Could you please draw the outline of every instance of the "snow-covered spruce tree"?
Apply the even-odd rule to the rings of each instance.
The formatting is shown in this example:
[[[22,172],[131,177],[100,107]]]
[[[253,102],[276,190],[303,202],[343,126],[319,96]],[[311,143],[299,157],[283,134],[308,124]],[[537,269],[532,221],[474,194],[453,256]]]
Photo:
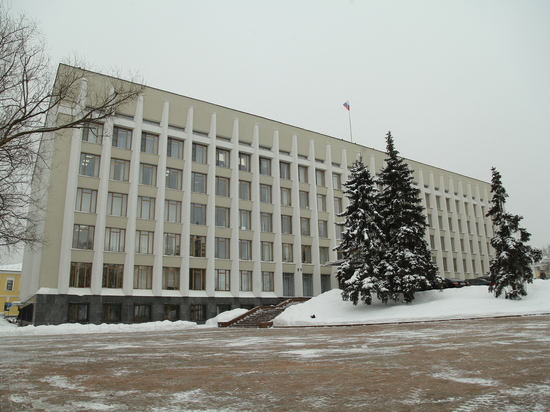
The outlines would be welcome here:
[[[425,240],[425,233],[427,226],[426,219],[420,198],[420,190],[413,186],[413,171],[403,159],[398,157],[398,152],[395,148],[393,138],[389,131],[386,137],[387,147],[387,153],[386,164],[381,171],[378,179],[381,189],[378,205],[378,210],[381,216],[381,227],[383,231],[385,245],[382,258],[378,267],[378,273],[384,284],[378,292],[378,297],[385,303],[390,299],[395,301],[399,300],[402,293],[405,304],[413,301],[415,292],[430,286],[438,286],[442,279],[436,275],[436,267],[432,260],[430,250]]]
[[[489,292],[494,292],[495,297],[499,297],[504,292],[507,299],[517,300],[526,295],[525,283],[533,283],[533,273],[530,265],[540,260],[542,255],[541,251],[525,244],[529,240],[531,235],[523,228],[518,225],[523,217],[505,212],[505,200],[508,196],[502,184],[500,174],[493,166],[492,171],[491,191],[492,195],[491,206],[487,214],[492,220],[495,229],[495,233],[491,240],[491,245],[495,250],[495,254],[490,264],[489,278],[490,282]]]
[[[377,205],[378,191],[372,176],[369,171],[359,159],[352,166],[350,179],[344,183],[346,189],[344,193],[349,199],[349,205],[341,215],[345,217],[344,227],[341,242],[335,249],[343,253],[343,261],[338,268],[336,276],[343,288],[342,296],[344,300],[348,300],[356,304],[360,300],[367,304],[371,304],[373,292],[377,293],[379,289],[379,280],[374,271],[378,264],[380,257],[380,251],[382,243],[382,232],[378,225],[380,218],[377,211]]]

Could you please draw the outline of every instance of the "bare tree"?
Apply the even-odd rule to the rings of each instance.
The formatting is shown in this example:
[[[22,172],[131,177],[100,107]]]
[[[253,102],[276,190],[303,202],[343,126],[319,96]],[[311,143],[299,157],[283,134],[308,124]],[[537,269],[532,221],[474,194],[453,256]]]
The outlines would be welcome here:
[[[45,43],[35,22],[23,15],[13,17],[7,8],[0,3],[0,248],[10,251],[24,244],[32,244],[40,241],[38,228],[40,214],[34,213],[40,207],[39,196],[31,196],[30,185],[34,170],[35,180],[32,184],[35,188],[46,182],[38,182],[41,174],[35,167],[45,167],[48,163],[41,160],[40,139],[52,132],[78,127],[84,127],[91,120],[98,121],[112,116],[127,104],[136,99],[143,90],[143,86],[112,77],[100,87],[89,90],[82,96],[83,85],[88,77],[93,77],[94,73],[81,69],[60,65],[54,80],[49,58],[45,53]],[[60,107],[64,108],[64,116],[57,116]]]

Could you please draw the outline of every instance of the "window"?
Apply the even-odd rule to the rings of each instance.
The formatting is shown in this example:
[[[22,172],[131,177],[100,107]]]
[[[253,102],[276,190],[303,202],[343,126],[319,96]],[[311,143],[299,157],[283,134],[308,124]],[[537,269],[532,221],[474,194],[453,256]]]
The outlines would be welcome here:
[[[323,220],[319,220],[318,223],[318,228],[319,234],[317,235],[321,238],[327,238],[328,236],[328,222]]]
[[[333,189],[337,190],[341,190],[341,175],[339,174],[333,173],[332,175]]]
[[[163,267],[162,272],[162,289],[169,290],[180,290],[180,268],[176,267]]]
[[[5,291],[13,291],[14,289],[14,279],[12,278],[8,278],[6,281]]]
[[[267,242],[263,241],[262,243],[261,241],[261,260],[264,261],[273,261],[273,243],[271,242]]]
[[[282,258],[283,262],[293,262],[293,244],[283,243],[282,246]]]
[[[206,320],[206,306],[204,305],[200,305],[192,304],[194,305],[190,305],[190,320],[193,321],[197,322],[198,321],[202,321]]]
[[[244,240],[240,239],[239,242],[239,259],[242,260],[251,260],[252,258],[252,245],[251,240]]]
[[[311,253],[311,246],[309,245],[302,245],[302,263],[310,263],[312,262]]]
[[[75,224],[73,231],[73,241],[72,248],[77,249],[92,250],[94,241],[94,231],[95,227],[87,225]]]
[[[110,172],[109,179],[119,181],[124,181],[128,182],[129,180],[130,166],[130,162],[127,160],[111,158],[110,167]]]
[[[281,205],[284,206],[291,206],[291,189],[282,187],[281,190]]]
[[[241,153],[239,153],[239,170],[243,171],[250,172],[250,170],[251,158],[249,154]]]
[[[152,266],[136,265],[134,268],[134,272],[133,289],[152,289],[152,280],[153,268]]]
[[[300,191],[299,194],[300,204],[300,208],[307,209],[309,208],[309,193],[305,191]]]
[[[250,200],[251,196],[251,183],[248,181],[239,181],[239,199],[242,200]]]
[[[301,235],[304,236],[309,236],[311,235],[310,230],[310,220],[311,219],[302,217],[300,220]]]
[[[108,194],[106,214],[114,216],[119,216],[123,217],[127,216],[127,201],[128,195],[120,193],[109,192]]]
[[[308,168],[305,166],[298,166],[298,179],[300,183],[308,183]]]
[[[70,287],[85,288],[89,288],[91,284],[92,263],[71,262],[70,274],[69,285]]]
[[[190,269],[189,280],[190,284],[189,285],[190,290],[205,290],[206,273],[206,269],[202,269],[192,268]]]
[[[132,130],[121,128],[115,126],[113,130],[112,146],[118,148],[127,149],[131,149]]]
[[[274,272],[262,271],[262,292],[270,292],[274,291]]]
[[[321,293],[324,293],[331,290],[331,275],[325,274],[321,274]]]
[[[206,255],[206,237],[204,236],[194,235],[190,235],[190,256],[195,257],[205,257]]]
[[[329,248],[327,247],[321,247],[319,248],[320,258],[320,264],[324,265],[325,264],[329,261]]]
[[[313,296],[313,275],[311,274],[304,274],[302,275],[303,287],[303,296],[305,296],[309,297]]]
[[[142,132],[141,145],[141,152],[153,154],[158,154],[158,144],[159,136],[157,135],[152,134],[144,132]]]
[[[261,231],[264,232],[273,232],[272,215],[273,214],[261,212]]]
[[[325,186],[325,172],[322,170],[317,169],[315,170],[316,184],[318,186]]]
[[[183,174],[182,170],[171,168],[166,168],[166,175],[165,184],[166,188],[170,189],[181,190],[182,188],[182,174]]]
[[[105,322],[112,322],[117,323],[121,321],[121,318],[122,306],[118,304],[104,304],[102,308],[102,321]]]
[[[123,279],[124,265],[120,264],[103,264],[103,273],[102,288],[123,288]]]
[[[183,158],[183,148],[184,144],[183,141],[173,138],[168,137],[167,148],[167,156],[169,157],[181,159]]]
[[[181,222],[181,208],[182,204],[181,201],[171,200],[165,200],[164,213],[164,221],[169,222],[174,222],[176,223]]]
[[[215,226],[218,227],[228,227],[230,226],[229,221],[230,223],[230,210],[229,208],[216,206],[215,211]]]
[[[271,176],[271,159],[260,157],[259,161],[260,163],[260,174],[265,175]]]
[[[215,188],[217,197],[218,196],[229,197],[230,191],[230,179],[225,177],[218,177],[217,175],[216,180],[216,188]]]
[[[79,174],[84,176],[95,177],[99,177],[100,156],[86,153],[81,153],[80,162]]]
[[[96,213],[97,195],[97,190],[78,188],[77,190],[77,194],[75,210],[80,212],[91,213]]]
[[[200,225],[206,225],[206,205],[202,204],[191,204],[191,224]]]
[[[337,214],[342,213],[343,209],[342,208],[342,198],[334,198],[334,213]]]
[[[151,306],[149,305],[140,304],[138,305],[134,305],[134,322],[149,322],[151,319]]]
[[[152,186],[156,186],[157,174],[157,166],[155,165],[140,163],[139,178],[139,183],[142,184]]]
[[[326,211],[326,195],[322,194],[317,194],[317,207],[318,211]]]
[[[68,308],[68,322],[72,323],[76,322],[87,323],[88,321],[88,304],[69,303]]]
[[[142,196],[138,196],[137,203],[137,218],[140,219],[155,220],[155,198]]]
[[[343,238],[344,225],[336,223],[335,225],[335,229],[336,239],[338,240]]]
[[[153,252],[154,232],[150,231],[137,230],[135,238],[135,253],[148,254],[152,254]]]
[[[180,234],[172,233],[164,233],[164,255],[175,256],[180,256],[181,236]]]
[[[106,227],[105,231],[104,250],[112,252],[125,252],[125,242],[126,230],[121,228],[114,228]]]
[[[216,166],[225,168],[229,168],[230,162],[229,164],[230,156],[230,151],[225,149],[220,148],[216,148]]]
[[[195,143],[193,143],[192,152],[192,161],[198,163],[206,164],[207,162],[207,146]]]
[[[283,296],[294,296],[294,274],[292,273],[283,273]]]
[[[290,164],[286,162],[280,162],[280,178],[283,179],[291,179],[290,168]]]
[[[164,320],[175,321],[179,320],[179,305],[164,305],[164,314],[163,318]]]
[[[288,215],[282,215],[281,217],[281,221],[282,233],[285,234],[292,234],[292,216]]]
[[[261,184],[260,187],[260,201],[263,203],[271,203],[271,189],[272,189],[271,185]]]
[[[192,172],[191,191],[197,193],[206,193],[207,175],[202,173],[194,172]]]
[[[83,124],[82,135],[82,141],[93,143],[101,144],[103,135],[103,124],[87,122]]]
[[[215,238],[215,257],[221,259],[229,259],[230,257],[230,239],[228,238]]]
[[[229,291],[230,289],[230,270],[224,269],[216,269],[215,272],[215,290],[218,291]]]
[[[241,270],[240,273],[240,291],[252,291],[252,271],[246,270]]]
[[[240,210],[240,224],[239,226],[241,230],[250,230],[251,228],[251,211],[247,210]]]

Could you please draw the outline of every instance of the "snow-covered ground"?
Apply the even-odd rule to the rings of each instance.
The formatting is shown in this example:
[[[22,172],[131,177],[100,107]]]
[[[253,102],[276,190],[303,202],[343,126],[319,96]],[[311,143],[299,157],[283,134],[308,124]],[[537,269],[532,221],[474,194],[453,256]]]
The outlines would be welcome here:
[[[360,304],[356,306],[349,302],[342,301],[339,289],[332,290],[303,303],[291,306],[274,320],[274,326],[309,326],[423,321],[434,320],[550,313],[550,280],[537,280],[527,286],[528,296],[519,301],[510,301],[502,297],[497,299],[487,291],[487,286],[475,286],[437,291],[418,292],[412,304],[393,303],[384,304],[374,299],[372,305]],[[52,326],[29,326],[20,328],[0,318],[0,336],[25,335],[48,335],[94,333],[139,332],[149,331],[178,330],[192,328],[216,328],[218,321],[227,321],[244,313],[245,309],[236,309],[221,314],[215,318],[208,320],[205,325],[198,325],[194,322],[180,321],[173,322],[167,321],[127,325],[123,324],[109,324],[95,325],[67,324]]]

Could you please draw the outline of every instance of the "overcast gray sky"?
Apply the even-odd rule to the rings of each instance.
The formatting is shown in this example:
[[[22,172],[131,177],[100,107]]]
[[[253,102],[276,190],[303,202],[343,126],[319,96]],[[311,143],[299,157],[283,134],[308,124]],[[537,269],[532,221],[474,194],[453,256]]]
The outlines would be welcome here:
[[[550,1],[546,0],[420,0],[410,1],[276,0],[189,1],[111,0],[78,1],[70,0],[13,0],[12,12],[22,11],[38,22],[48,44],[53,64],[76,54],[86,60],[96,71],[138,73],[147,85],[248,112],[340,138],[349,138],[348,113],[341,104],[350,100],[354,142],[384,151],[386,131],[391,130],[402,156],[487,181],[491,179],[490,168],[494,165],[501,173],[508,197],[507,211],[524,216],[522,223],[533,235],[531,244],[541,247],[550,244],[550,163]]]

